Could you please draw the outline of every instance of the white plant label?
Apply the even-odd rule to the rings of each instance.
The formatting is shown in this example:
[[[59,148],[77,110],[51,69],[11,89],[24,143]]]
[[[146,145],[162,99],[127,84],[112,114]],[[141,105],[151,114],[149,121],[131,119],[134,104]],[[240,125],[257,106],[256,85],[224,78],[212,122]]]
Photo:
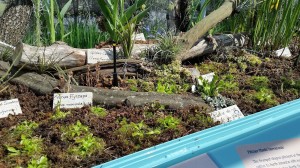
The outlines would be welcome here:
[[[277,57],[283,57],[288,58],[292,56],[290,49],[287,47],[280,49],[275,51]]]
[[[212,81],[215,74],[216,73],[213,72],[206,74],[200,76],[205,80],[206,80],[210,83]],[[198,84],[201,83],[199,78],[198,80]]]
[[[22,112],[18,99],[13,99],[11,100],[1,101],[0,104],[0,118],[4,118],[8,116],[10,114],[14,115],[21,114]]]
[[[78,93],[55,93],[54,96],[53,105],[53,109],[57,107],[61,108],[59,109],[66,108],[80,108],[87,105],[92,105],[93,97],[93,93],[91,92],[80,92]]]
[[[237,148],[237,151],[241,158],[243,162],[245,168],[299,168],[300,166],[300,138],[294,138],[296,139],[292,139],[277,141],[263,143],[255,144],[244,145]]]
[[[207,74],[201,75],[203,79],[209,81],[207,82],[211,82],[212,81],[215,74],[216,73],[212,72]]]
[[[99,62],[101,62],[113,60],[113,52],[112,48],[103,48],[101,49],[88,49],[87,52],[87,63],[90,64],[95,64]]]
[[[220,121],[222,124],[225,123],[236,120],[236,119],[243,118],[244,116],[242,112],[240,110],[237,105],[235,105],[222,109],[218,110],[210,113],[211,118],[216,122],[216,121]]]

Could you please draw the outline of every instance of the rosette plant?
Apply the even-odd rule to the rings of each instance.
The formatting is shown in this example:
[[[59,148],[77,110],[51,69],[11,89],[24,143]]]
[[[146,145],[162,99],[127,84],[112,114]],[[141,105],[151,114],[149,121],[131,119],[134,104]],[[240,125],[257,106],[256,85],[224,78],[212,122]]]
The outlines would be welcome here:
[[[145,17],[149,10],[145,4],[147,0],[135,0],[131,6],[125,7],[125,0],[98,0],[100,7],[102,13],[105,19],[105,23],[104,24],[106,29],[110,35],[111,40],[115,43],[121,43],[124,55],[126,58],[130,57],[133,46],[133,35],[135,31],[135,28],[140,21]]]

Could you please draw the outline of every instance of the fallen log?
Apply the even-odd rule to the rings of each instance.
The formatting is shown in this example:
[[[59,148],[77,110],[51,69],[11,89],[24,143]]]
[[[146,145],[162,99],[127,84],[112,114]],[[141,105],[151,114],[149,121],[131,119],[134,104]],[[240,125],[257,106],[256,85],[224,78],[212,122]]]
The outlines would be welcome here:
[[[41,47],[31,46],[26,44],[20,43],[16,47],[14,55],[14,59],[19,59],[19,61],[14,64],[20,66],[26,64],[24,68],[31,69],[37,69],[41,66],[50,66],[56,64],[64,69],[72,68],[73,71],[79,67],[79,69],[83,69],[87,67],[86,62],[87,62],[87,58],[86,54],[88,49],[80,49],[71,47],[64,43],[60,42],[56,42],[56,43],[50,46],[46,47]],[[219,48],[230,46],[242,46],[246,45],[248,41],[248,37],[242,34],[224,34],[210,37],[210,40],[206,38],[202,38],[198,41],[196,45],[194,46],[182,56],[181,60],[184,61],[193,58],[202,56],[206,54],[211,53]],[[155,47],[155,44],[135,44],[133,51],[133,56],[138,56],[142,52],[150,48]],[[98,50],[102,53],[108,54],[110,56],[104,55],[107,59],[103,59],[103,64],[100,62],[102,65],[106,64],[112,57],[111,53],[112,48],[104,48],[100,49],[89,49],[92,50]]]
[[[90,49],[82,49],[70,47],[66,43],[62,42],[57,42],[49,46],[43,47],[39,47],[28,45],[23,43],[19,43],[16,47],[15,54],[13,55],[19,55],[19,62],[18,66],[21,66],[25,64],[25,68],[30,69],[39,69],[40,65],[44,66],[48,66],[57,65],[64,69],[69,68],[84,66],[87,62],[87,51],[92,50],[101,51],[104,55],[103,54],[104,59],[100,61],[107,61],[112,60],[112,48]],[[132,55],[135,56],[140,54],[144,50],[153,46],[153,44],[135,44],[133,50]]]
[[[213,52],[221,48],[229,46],[235,46],[240,47],[244,46],[248,44],[249,38],[246,36],[242,34],[225,34],[223,35],[219,35],[200,39],[195,46],[194,46],[183,55],[181,59],[183,61],[208,54]]]
[[[156,102],[169,107],[179,109],[183,108],[187,108],[193,106],[201,107],[206,112],[212,111],[212,108],[206,104],[204,102],[200,97],[196,97],[192,95],[165,94],[151,92],[135,92],[118,90],[102,89],[92,87],[80,86],[71,85],[69,92],[93,92],[93,99],[94,105],[115,106],[119,104],[124,104],[132,106],[142,106]],[[31,72],[29,73],[19,73],[17,76],[10,80],[11,83],[21,84],[27,86],[37,94],[43,94],[41,95],[49,94],[53,93],[54,88],[56,88],[58,81],[54,78],[47,75],[40,75],[36,73]],[[0,70],[0,76],[5,75],[5,71]]]

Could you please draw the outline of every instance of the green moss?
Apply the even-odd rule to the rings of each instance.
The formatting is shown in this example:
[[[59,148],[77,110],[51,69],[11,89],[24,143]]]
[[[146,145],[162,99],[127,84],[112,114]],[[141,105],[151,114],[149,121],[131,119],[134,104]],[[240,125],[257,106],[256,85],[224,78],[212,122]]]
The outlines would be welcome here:
[[[155,88],[154,83],[152,82],[148,82],[143,80],[139,80],[139,84],[141,89],[143,90],[141,91],[150,92],[155,90]]]
[[[207,63],[203,63],[199,66],[196,66],[196,67],[200,72],[201,74],[205,74],[209,73],[214,72],[217,74],[221,73],[222,71],[223,69],[224,71],[225,66],[224,68],[224,64],[215,62],[209,62]]]
[[[96,115],[101,118],[105,118],[106,117],[108,113],[105,108],[99,107],[91,107],[90,109],[92,113]]]
[[[138,83],[136,79],[128,79],[127,82],[128,85],[130,90],[132,91],[136,91],[137,93],[138,89]]]
[[[235,81],[235,77],[231,74],[226,74],[228,75],[225,75],[221,77],[223,82],[222,83],[221,88],[222,86],[222,90],[227,91],[235,91],[239,90],[239,83]]]
[[[247,63],[252,66],[257,66],[262,64],[262,60],[257,56],[253,55],[247,55],[246,58]]]
[[[250,88],[255,90],[258,91],[262,88],[268,88],[269,86],[269,79],[265,76],[252,76],[246,80],[246,84],[250,86]]]

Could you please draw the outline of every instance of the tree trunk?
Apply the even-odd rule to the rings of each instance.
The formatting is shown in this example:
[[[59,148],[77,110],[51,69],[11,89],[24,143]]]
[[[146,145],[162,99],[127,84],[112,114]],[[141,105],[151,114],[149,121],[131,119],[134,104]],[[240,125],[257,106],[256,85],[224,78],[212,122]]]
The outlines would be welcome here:
[[[98,104],[110,106],[114,106],[122,104],[133,106],[142,106],[156,102],[169,107],[177,109],[184,108],[188,108],[194,106],[201,107],[205,111],[212,111],[212,108],[206,104],[204,102],[200,97],[196,97],[192,95],[163,94],[159,93],[149,92],[136,92],[116,90],[105,89],[101,89],[92,87],[80,86],[70,85],[70,92],[93,92],[93,99],[94,105],[98,105]],[[58,84],[58,81],[55,79],[46,75],[40,75],[36,73],[21,73],[14,78],[10,82],[24,85],[28,87],[38,94],[51,94]],[[5,71],[0,70],[0,76],[5,75]]]
[[[180,42],[183,50],[182,51],[177,57],[179,60],[183,59],[186,52],[195,45],[196,42],[212,28],[216,26],[215,25],[231,15],[235,8],[239,0],[225,0],[221,7],[211,13],[199,22],[192,28],[187,32],[180,38]]]
[[[0,19],[0,41],[4,42],[13,46],[15,46],[22,40],[29,22],[30,22],[30,18],[32,9],[32,6],[26,5],[19,5],[15,6],[12,6],[6,9],[6,10]]]

